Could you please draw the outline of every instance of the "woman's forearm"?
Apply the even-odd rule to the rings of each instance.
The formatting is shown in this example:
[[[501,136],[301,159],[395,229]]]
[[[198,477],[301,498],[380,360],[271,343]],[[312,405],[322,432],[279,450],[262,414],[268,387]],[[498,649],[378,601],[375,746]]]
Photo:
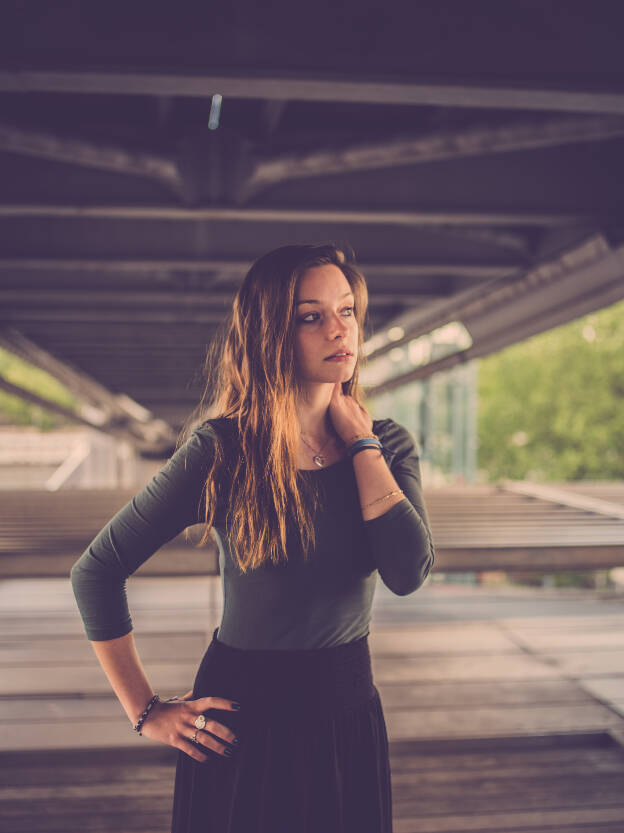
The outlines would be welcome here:
[[[370,447],[354,455],[352,459],[361,506],[368,507],[362,510],[363,521],[371,520],[386,513],[391,507],[404,499],[404,495],[399,494],[390,496],[384,500],[369,506],[367,505],[391,491],[398,491],[400,488],[382,454],[377,448]]]
[[[132,630],[126,635],[106,641],[90,641],[96,656],[113,689],[124,709],[131,723],[135,725],[150,699],[154,693],[146,675],[137,652]]]

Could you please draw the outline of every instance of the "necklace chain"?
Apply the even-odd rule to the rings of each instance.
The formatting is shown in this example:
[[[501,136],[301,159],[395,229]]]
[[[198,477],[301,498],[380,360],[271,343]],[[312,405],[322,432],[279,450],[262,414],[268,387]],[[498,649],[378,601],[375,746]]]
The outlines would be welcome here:
[[[319,467],[323,467],[325,464],[325,457],[320,453],[325,447],[332,438],[331,436],[328,438],[318,451],[311,446],[305,439],[302,432],[300,432],[303,441],[314,453],[313,460],[315,464]]]

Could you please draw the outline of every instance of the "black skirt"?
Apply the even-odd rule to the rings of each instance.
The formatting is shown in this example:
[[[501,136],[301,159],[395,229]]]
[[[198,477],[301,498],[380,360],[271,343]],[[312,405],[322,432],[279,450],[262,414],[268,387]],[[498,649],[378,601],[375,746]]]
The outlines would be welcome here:
[[[392,796],[387,731],[379,693],[373,681],[368,635],[351,642],[327,648],[303,650],[246,650],[229,647],[217,639],[217,628],[200,664],[194,684],[193,699],[213,695],[242,703],[240,711],[209,709],[203,713],[233,730],[241,741],[230,759],[207,747],[200,747],[209,760],[200,763],[179,749],[176,770],[171,833],[392,833]]]

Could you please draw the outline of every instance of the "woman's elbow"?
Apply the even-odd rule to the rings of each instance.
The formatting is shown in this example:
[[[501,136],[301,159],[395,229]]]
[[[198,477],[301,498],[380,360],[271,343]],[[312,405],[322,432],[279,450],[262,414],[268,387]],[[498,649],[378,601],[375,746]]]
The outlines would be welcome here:
[[[423,585],[433,565],[434,559],[433,550],[428,549],[426,557],[414,558],[412,553],[410,558],[406,558],[404,562],[405,568],[397,573],[383,577],[386,585],[396,596],[406,596],[412,594]]]

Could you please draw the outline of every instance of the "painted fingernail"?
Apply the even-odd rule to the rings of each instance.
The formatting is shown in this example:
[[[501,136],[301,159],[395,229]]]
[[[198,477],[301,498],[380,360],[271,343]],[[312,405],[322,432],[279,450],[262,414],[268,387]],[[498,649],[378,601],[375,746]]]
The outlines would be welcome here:
[[[226,756],[230,757],[232,754],[232,750],[228,748],[225,748],[223,754]]]
[[[241,708],[241,705],[237,702],[232,702],[232,708],[237,710]]]

